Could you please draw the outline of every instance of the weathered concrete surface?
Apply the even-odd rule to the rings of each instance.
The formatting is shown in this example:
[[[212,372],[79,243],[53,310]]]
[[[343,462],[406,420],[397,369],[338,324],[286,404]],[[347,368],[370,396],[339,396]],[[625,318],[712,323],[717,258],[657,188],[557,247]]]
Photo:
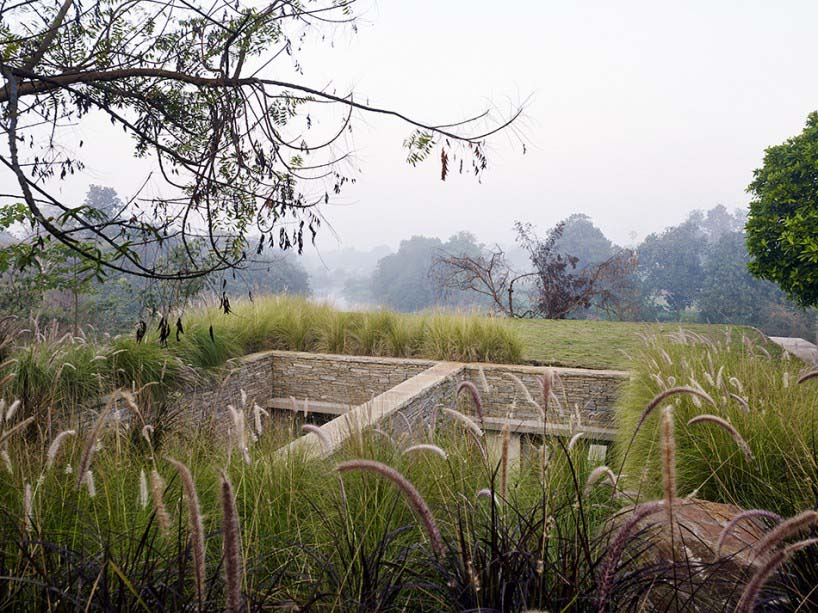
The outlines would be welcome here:
[[[801,359],[808,364],[813,364],[818,363],[818,346],[810,342],[800,338],[784,337],[770,337],[768,338],[789,353]]]

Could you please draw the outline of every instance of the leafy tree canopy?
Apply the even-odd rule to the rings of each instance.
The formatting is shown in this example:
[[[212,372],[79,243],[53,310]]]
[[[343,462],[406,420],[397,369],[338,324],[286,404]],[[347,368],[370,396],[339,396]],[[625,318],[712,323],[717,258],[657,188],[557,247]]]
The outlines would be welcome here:
[[[677,314],[693,305],[700,289],[703,272],[702,267],[702,258],[707,236],[701,231],[702,214],[696,211],[684,223],[667,229],[660,234],[650,234],[638,248],[638,273],[642,282],[643,292],[651,299],[665,301],[669,309]]]
[[[485,112],[463,122],[423,123],[399,112],[364,103],[365,98],[295,79],[282,81],[280,74],[303,73],[298,54],[307,36],[318,38],[344,26],[355,29],[354,0],[272,0],[268,3],[149,0],[24,0],[0,4],[0,131],[0,164],[12,172],[18,186],[4,197],[25,203],[42,235],[29,245],[33,261],[51,237],[98,267],[158,279],[190,278],[246,264],[255,255],[273,247],[302,249],[305,240],[314,237],[322,221],[320,210],[356,178],[342,145],[359,113],[388,115],[413,129],[405,141],[408,163],[415,165],[439,151],[442,180],[453,170],[479,176],[486,168],[485,139],[518,116],[495,122]],[[151,160],[157,170],[151,178],[151,193],[139,193],[110,217],[93,204],[65,201],[54,183],[83,170],[85,163],[81,124],[107,120],[132,138],[134,155]],[[176,238],[183,247],[184,262],[163,260],[164,266],[141,258],[139,247]],[[206,252],[190,246],[202,239]]]
[[[569,216],[563,223],[562,235],[556,244],[556,250],[560,253],[569,254],[578,258],[578,264],[580,268],[601,263],[607,260],[616,253],[617,249],[614,245],[592,221],[588,215],[577,213]]]
[[[372,296],[374,300],[397,310],[412,312],[443,303],[451,305],[469,301],[474,302],[476,298],[463,292],[450,292],[444,297],[431,272],[436,257],[446,253],[453,253],[461,255],[475,255],[481,253],[481,246],[476,242],[476,238],[470,232],[459,232],[448,239],[445,243],[438,238],[415,236],[401,242],[397,253],[389,255],[379,260],[372,277]]]
[[[754,172],[754,179],[747,189],[753,196],[746,228],[748,252],[752,258],[748,266],[753,275],[775,282],[794,300],[804,306],[818,306],[818,111],[809,115],[804,131],[782,144],[768,148],[765,153],[763,166]]]

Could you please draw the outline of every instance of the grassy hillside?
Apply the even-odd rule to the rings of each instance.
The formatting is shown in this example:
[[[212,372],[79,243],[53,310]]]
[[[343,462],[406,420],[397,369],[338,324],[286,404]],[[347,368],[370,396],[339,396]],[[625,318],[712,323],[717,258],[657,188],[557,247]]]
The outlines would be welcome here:
[[[523,342],[523,360],[543,365],[605,369],[629,369],[630,356],[635,355],[643,343],[642,338],[645,334],[661,336],[678,331],[681,325],[687,330],[704,334],[721,333],[729,326],[695,324],[591,321],[583,320],[513,320],[512,324],[519,334]],[[733,334],[740,336],[742,332],[755,339],[758,333],[748,327],[732,326]],[[778,351],[768,343],[764,347],[773,353]]]

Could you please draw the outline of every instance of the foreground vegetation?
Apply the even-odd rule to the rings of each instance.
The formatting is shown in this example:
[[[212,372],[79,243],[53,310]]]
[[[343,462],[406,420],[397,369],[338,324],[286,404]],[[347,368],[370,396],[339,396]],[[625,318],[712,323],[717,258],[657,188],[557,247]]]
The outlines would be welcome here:
[[[578,422],[571,440],[530,438],[518,463],[508,457],[503,436],[492,441],[463,414],[439,412],[432,428],[353,431],[339,452],[323,460],[278,451],[298,434],[305,417],[295,413],[269,416],[255,405],[225,409],[215,423],[163,422],[150,389],[115,394],[93,423],[80,413],[61,415],[52,432],[20,403],[9,404],[12,379],[3,381],[0,439],[4,477],[0,482],[0,576],[0,607],[43,609],[217,609],[446,610],[732,610],[813,608],[818,551],[814,541],[815,470],[813,374],[802,373],[795,362],[768,355],[763,345],[723,332],[705,336],[686,330],[645,337],[617,415],[621,432],[607,468],[592,462]],[[696,501],[731,503],[735,513],[751,508],[756,529],[768,531],[763,552],[750,543],[722,555],[714,542],[694,543],[708,553],[673,545],[674,538],[684,538],[684,507]],[[669,553],[658,559],[652,554],[670,534]],[[781,522],[781,517],[797,516],[772,531],[765,522]],[[551,378],[546,372],[540,403],[548,394]],[[751,553],[763,566],[740,562]]]
[[[588,478],[587,448],[578,444],[554,454],[545,471],[534,457],[507,472],[480,453],[486,442],[464,437],[462,424],[441,419],[426,448],[412,449],[409,440],[372,430],[352,437],[340,452],[326,461],[276,455],[275,450],[294,433],[295,420],[275,420],[246,411],[250,428],[231,421],[243,433],[214,447],[211,436],[184,436],[184,428],[158,442],[133,409],[129,422],[110,421],[81,435],[64,434],[58,449],[53,441],[17,436],[11,439],[0,498],[4,518],[0,556],[0,572],[11,579],[0,586],[0,605],[7,607],[24,603],[33,608],[147,608],[180,609],[197,601],[201,608],[218,609],[231,601],[231,581],[239,581],[240,598],[252,610],[274,606],[344,610],[423,609],[427,610],[520,609],[533,603],[546,608],[592,607],[594,554],[586,536],[613,508],[609,492],[602,488],[587,499],[577,499],[573,483]],[[416,521],[417,501],[381,476],[344,468],[346,460],[373,459],[398,471],[419,493],[431,514]],[[193,489],[186,490],[184,470],[175,460],[190,468]],[[202,565],[196,560],[199,541],[203,551]]]
[[[673,387],[686,386],[701,392],[707,396],[679,395],[668,399],[676,417],[675,452],[679,462],[677,482],[680,493],[686,495],[693,493],[708,500],[734,504],[744,508],[764,508],[786,516],[815,505],[818,500],[815,477],[818,473],[818,397],[815,386],[818,380],[798,379],[807,372],[802,361],[784,356],[776,360],[763,346],[744,335],[740,340],[726,334],[706,336],[683,329],[669,334],[648,336],[634,363],[633,376],[620,402],[617,418],[621,455],[628,486],[651,496],[661,493],[661,461],[658,443],[659,422],[655,415],[648,418],[637,435],[632,436],[644,408],[651,399]],[[730,433],[721,428],[686,422],[703,413],[714,413],[729,422],[747,442],[749,454],[743,454]]]

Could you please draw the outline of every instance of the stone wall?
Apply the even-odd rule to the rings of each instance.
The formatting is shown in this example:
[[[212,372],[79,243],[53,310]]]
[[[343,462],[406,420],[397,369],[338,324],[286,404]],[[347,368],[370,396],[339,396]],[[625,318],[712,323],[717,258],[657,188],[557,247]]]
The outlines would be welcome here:
[[[568,421],[570,415],[578,410],[583,424],[602,427],[613,427],[613,409],[618,397],[620,385],[628,379],[628,373],[620,371],[553,368],[555,374],[553,391],[559,402],[552,400],[549,406],[549,422]],[[469,364],[464,368],[464,378],[474,383],[480,391],[486,417],[505,417],[510,414],[517,420],[541,420],[539,409],[532,404],[520,387],[509,375],[514,375],[523,383],[534,401],[542,403],[542,386],[539,379],[545,371],[545,367],[536,367],[512,365],[481,365]],[[460,402],[465,402],[465,393]]]
[[[268,351],[244,356],[240,359],[228,362],[226,369],[212,379],[202,381],[197,385],[188,387],[181,391],[175,404],[177,408],[181,408],[195,421],[200,423],[213,418],[217,419],[227,414],[227,405],[241,406],[242,398],[241,391],[245,392],[248,403],[256,402],[263,406],[273,395],[272,370],[276,352]]]
[[[400,415],[391,417],[389,423],[391,431],[398,434],[405,433],[419,439],[423,437],[424,430],[433,424],[438,417],[442,408],[449,408],[454,407],[456,386],[462,376],[462,369],[456,373],[447,377],[439,383],[424,390],[403,404],[397,411]],[[410,426],[412,431],[408,432]]]
[[[299,400],[324,401],[355,406],[363,403],[433,366],[436,362],[421,360],[317,354],[281,351],[264,351],[229,362],[225,370],[214,378],[203,381],[180,391],[174,404],[197,422],[225,414],[227,405],[241,406],[242,389],[250,403],[254,401],[265,407],[270,399],[294,397]]]
[[[352,407],[360,405],[434,366],[436,361],[332,355],[279,351],[267,351],[243,357],[231,363],[221,380],[200,383],[181,392],[177,405],[196,421],[225,415],[228,403],[240,407],[243,389],[249,402],[256,401],[264,407],[270,399],[294,397],[299,400],[335,403]],[[546,368],[514,365],[467,364],[454,376],[449,377],[432,389],[423,391],[398,411],[411,422],[428,422],[435,406],[454,407],[457,382],[464,379],[472,381],[480,390],[486,417],[504,418],[510,416],[517,420],[540,420],[540,413],[510,376],[514,375],[523,383],[534,401],[541,402],[541,377]],[[567,423],[577,407],[584,425],[610,428],[613,424],[613,411],[620,385],[629,377],[626,372],[555,368],[554,392],[560,403],[552,401],[549,410],[549,422]],[[472,412],[464,393],[459,402],[463,411]]]
[[[323,401],[334,402],[355,406],[363,403],[433,366],[436,362],[430,361],[393,358],[369,357],[276,351],[272,353],[272,397],[281,398],[294,397],[299,400],[306,398],[312,401]]]

